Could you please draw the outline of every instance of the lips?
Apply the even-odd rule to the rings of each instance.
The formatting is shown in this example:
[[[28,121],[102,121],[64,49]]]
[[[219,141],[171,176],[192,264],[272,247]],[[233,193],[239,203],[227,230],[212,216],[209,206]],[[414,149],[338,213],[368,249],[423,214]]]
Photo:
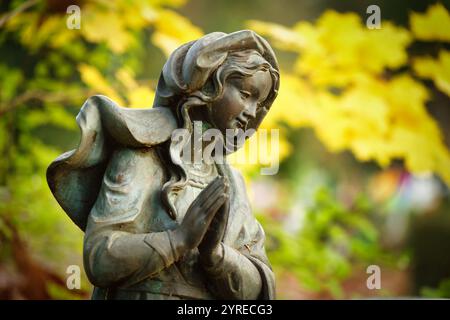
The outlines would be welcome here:
[[[248,122],[248,121],[238,117],[239,118],[236,118],[238,124],[240,128],[245,128]]]

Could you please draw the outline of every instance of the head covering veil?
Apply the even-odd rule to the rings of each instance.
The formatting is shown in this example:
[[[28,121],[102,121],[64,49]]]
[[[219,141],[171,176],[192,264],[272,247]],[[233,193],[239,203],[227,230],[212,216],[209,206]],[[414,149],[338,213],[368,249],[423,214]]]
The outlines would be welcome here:
[[[253,31],[249,30],[243,30],[228,34],[220,32],[215,32],[208,34],[197,40],[184,44],[173,52],[164,66],[158,83],[156,95],[154,102],[154,107],[161,107],[176,108],[180,99],[202,88],[215,70],[224,62],[229,54],[234,51],[253,50],[257,51],[271,66],[279,72],[279,67],[274,53],[267,41]],[[259,109],[255,118],[249,122],[249,127],[253,128],[257,128],[268,111],[275,98],[279,88],[278,80],[274,85],[273,91]]]

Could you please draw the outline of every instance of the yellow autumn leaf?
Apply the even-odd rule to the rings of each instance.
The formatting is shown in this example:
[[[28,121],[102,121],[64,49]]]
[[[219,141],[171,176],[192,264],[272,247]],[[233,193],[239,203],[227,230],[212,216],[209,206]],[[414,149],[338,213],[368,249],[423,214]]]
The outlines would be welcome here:
[[[365,69],[375,73],[381,73],[386,68],[395,69],[407,63],[408,59],[406,48],[408,47],[412,40],[410,33],[405,29],[401,27],[398,27],[389,22],[383,22],[383,26],[381,29],[367,30],[364,31],[365,36],[359,51],[359,65]]]
[[[155,92],[149,88],[143,86],[139,86],[131,90],[126,94],[128,102],[129,102],[128,106],[131,108],[144,108],[151,107],[153,103]]]
[[[80,30],[84,37],[89,41],[97,43],[105,43],[114,53],[123,53],[130,45],[133,41],[132,35],[127,30],[123,20],[121,18],[120,13],[117,13],[110,10],[103,10],[92,5],[86,5],[83,9],[83,26]]]
[[[291,126],[296,127],[307,122],[310,117],[309,113],[311,109],[313,94],[304,81],[287,72],[282,71],[283,77],[282,81],[280,83],[280,87],[278,96],[262,124],[261,128],[269,129],[272,128],[277,128],[277,122],[285,122]]]
[[[128,0],[126,1],[115,1],[116,8],[114,8],[114,11],[119,13],[120,17],[123,22],[124,26],[131,30],[137,30],[141,29],[145,27],[150,23],[151,19],[148,18],[154,15],[155,8],[150,4],[146,1],[136,0]]]
[[[251,20],[246,23],[249,29],[253,30],[259,34],[265,36],[267,36],[273,39],[273,45],[283,50],[292,51],[299,51],[306,46],[306,40],[301,34],[281,25],[274,23],[269,23],[255,20]]]
[[[434,5],[430,6],[425,13],[416,13],[412,12],[410,16],[410,21],[411,29],[417,39],[421,40],[430,41],[443,41],[447,42],[450,41],[450,14],[442,4],[438,3]]]
[[[125,89],[125,95],[128,103],[127,106],[131,108],[144,108],[152,106],[155,94],[155,93],[150,87],[139,85],[135,79],[135,74],[130,69],[122,68],[116,72],[116,77]]]
[[[99,71],[95,67],[84,64],[80,64],[78,67],[81,77],[82,81],[89,87],[98,92],[98,94],[102,94],[107,96],[120,105],[124,105],[124,101],[116,91],[110,86],[108,82]]]
[[[227,157],[227,162],[231,164],[242,172],[244,176],[248,176],[257,170],[272,168],[277,168],[282,160],[286,158],[292,151],[292,147],[285,138],[281,130],[278,131],[278,135],[273,135],[271,130],[263,129],[259,129],[259,131],[251,138],[245,142],[244,146]],[[266,130],[264,134],[261,130]]]
[[[165,56],[169,57],[171,53],[180,46],[180,44],[179,40],[166,34],[156,31],[152,34],[151,40],[155,46],[156,46],[162,50]]]
[[[65,25],[66,21],[65,17],[58,16],[54,15],[56,16],[51,16],[44,20],[37,28],[36,32],[33,37],[32,46],[35,47],[40,47],[50,39],[62,29],[68,30]]]
[[[119,81],[121,85],[125,87],[125,90],[131,90],[137,87],[138,85],[135,79],[134,80],[135,75],[133,71],[131,69],[127,68],[120,68],[115,74],[116,79]]]
[[[430,57],[423,58],[418,58],[414,59],[413,64],[414,71],[421,77],[431,79],[435,84],[438,89],[450,96],[450,51],[441,50],[437,60]]]
[[[279,95],[262,126],[266,128],[277,127],[280,121],[294,127],[311,127],[328,149],[334,152],[349,150],[361,161],[374,160],[382,166],[388,166],[393,159],[404,159],[406,168],[415,173],[435,172],[449,182],[450,157],[437,124],[427,111],[425,104],[429,96],[425,86],[409,76],[401,74],[387,81],[383,75],[386,69],[397,69],[408,63],[407,48],[413,40],[410,31],[385,21],[381,30],[369,30],[363,25],[359,16],[353,13],[339,13],[327,10],[315,24],[301,22],[289,28],[278,25],[254,21],[250,25],[273,40],[273,44],[281,50],[298,52],[299,56],[294,65],[294,74],[283,72]],[[424,59],[415,61],[415,70],[420,76],[433,79],[441,90],[448,92],[449,75],[448,68],[449,64],[448,52],[441,52],[438,60]]]
[[[155,31],[151,39],[153,43],[161,49],[162,49],[167,57],[173,50],[185,43],[200,38],[203,34],[201,29],[193,25],[189,20],[175,12],[170,10],[159,10],[156,18],[154,22]]]
[[[406,48],[411,42],[411,36],[406,29],[396,26],[386,21],[381,30],[369,30],[363,25],[359,16],[353,13],[339,13],[332,11],[327,11],[320,17],[315,26],[308,22],[299,22],[290,29],[279,25],[256,21],[250,21],[250,26],[269,37],[277,48],[288,51],[296,51],[300,53],[294,67],[295,72],[301,76],[306,77],[314,84],[320,86],[330,86],[343,87],[360,81],[371,74],[381,74],[385,68],[398,68],[407,62]]]

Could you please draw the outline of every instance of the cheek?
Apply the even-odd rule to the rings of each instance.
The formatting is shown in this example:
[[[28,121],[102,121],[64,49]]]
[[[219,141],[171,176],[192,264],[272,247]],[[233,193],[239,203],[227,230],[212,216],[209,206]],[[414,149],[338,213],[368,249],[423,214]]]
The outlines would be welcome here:
[[[229,121],[234,119],[245,109],[245,105],[241,99],[238,91],[237,91],[227,96],[225,105],[224,106],[226,110],[225,112],[227,115],[226,120]]]
[[[239,94],[236,98],[235,94],[229,94],[225,96],[220,100],[215,103],[213,110],[214,114],[213,116],[215,119],[217,124],[221,124],[224,125],[228,123],[232,120],[236,118],[244,109],[244,105],[240,99]]]

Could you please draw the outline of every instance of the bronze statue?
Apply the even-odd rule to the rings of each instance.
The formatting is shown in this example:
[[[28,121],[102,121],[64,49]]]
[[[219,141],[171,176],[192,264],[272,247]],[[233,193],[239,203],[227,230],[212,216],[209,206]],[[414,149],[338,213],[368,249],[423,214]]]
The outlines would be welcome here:
[[[274,299],[275,279],[264,249],[265,234],[262,228],[252,214],[241,175],[226,163],[193,162],[183,160],[184,144],[171,138],[174,131],[181,128],[192,134],[194,121],[202,121],[203,129],[214,128],[225,134],[225,130],[257,129],[272,104],[279,88],[279,71],[275,55],[267,42],[253,31],[245,30],[228,34],[215,32],[183,45],[173,52],[164,66],[158,84],[153,109],[129,109],[120,107],[105,96],[93,96],[86,101],[77,117],[81,132],[81,140],[78,148],[61,155],[48,168],[47,179],[54,196],[71,219],[85,232],[84,245],[84,266],[89,279],[95,287],[92,299]]]

